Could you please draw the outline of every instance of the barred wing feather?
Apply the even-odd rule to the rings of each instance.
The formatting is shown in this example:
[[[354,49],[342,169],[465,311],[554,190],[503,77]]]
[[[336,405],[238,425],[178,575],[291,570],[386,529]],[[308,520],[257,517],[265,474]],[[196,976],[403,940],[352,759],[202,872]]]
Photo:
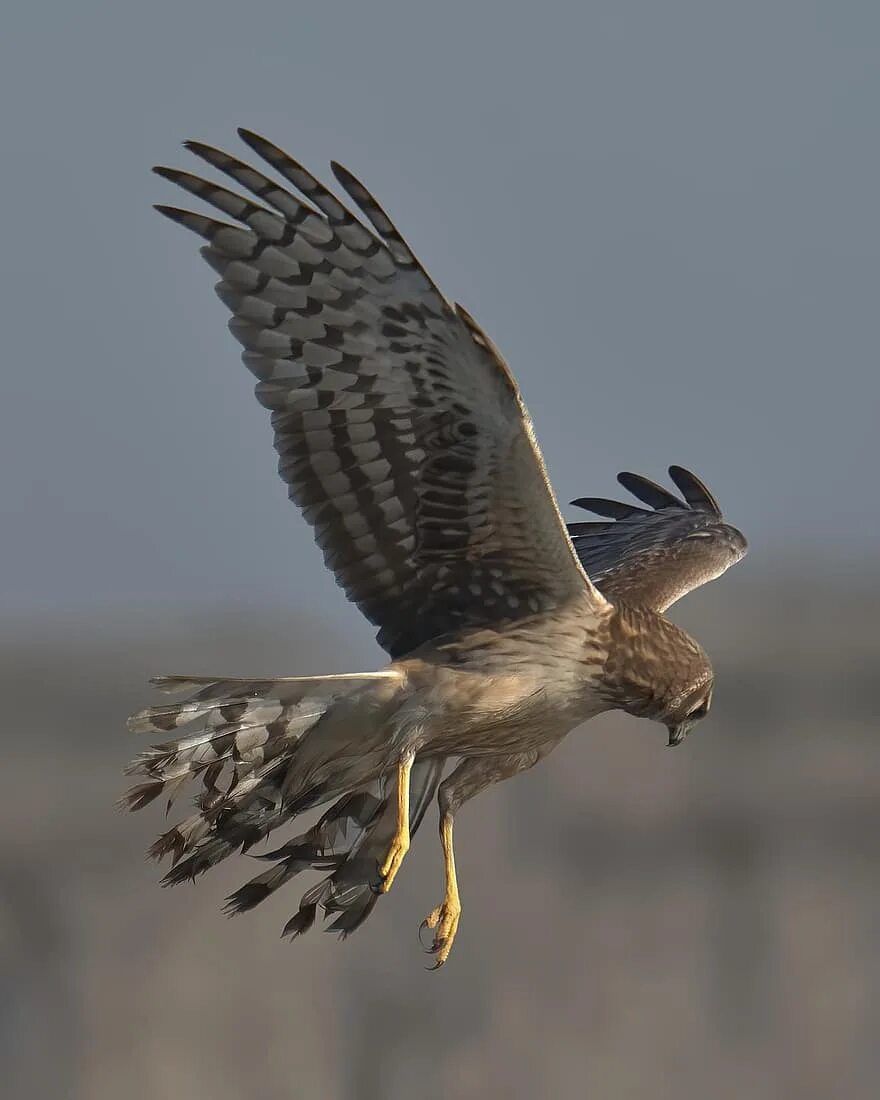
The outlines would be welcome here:
[[[242,224],[236,225],[168,206],[157,209],[207,240],[201,254],[221,276],[216,291],[232,313],[230,329],[244,347],[243,360],[257,378],[256,396],[271,413],[281,477],[314,530],[326,562],[347,594],[379,629],[378,640],[393,657],[404,654],[438,635],[542,610],[580,595],[602,604],[571,548],[518,387],[496,349],[466,311],[444,299],[377,202],[349,172],[334,163],[334,174],[371,227],[352,214],[331,192],[280,149],[249,131],[238,131],[245,142],[307,201],[242,161],[209,146],[187,142],[189,149],[255,196],[255,200],[181,170],[157,168],[159,174]]]

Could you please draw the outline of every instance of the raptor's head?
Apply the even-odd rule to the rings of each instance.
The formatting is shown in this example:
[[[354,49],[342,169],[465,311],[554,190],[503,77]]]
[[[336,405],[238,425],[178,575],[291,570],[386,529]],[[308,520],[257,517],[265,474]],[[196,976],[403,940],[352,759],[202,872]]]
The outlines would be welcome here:
[[[669,734],[668,746],[673,747],[680,744],[695,725],[708,714],[711,704],[713,688],[713,680],[710,675],[709,680],[694,687],[691,685],[685,695],[672,707],[667,709],[661,719],[666,726]]]

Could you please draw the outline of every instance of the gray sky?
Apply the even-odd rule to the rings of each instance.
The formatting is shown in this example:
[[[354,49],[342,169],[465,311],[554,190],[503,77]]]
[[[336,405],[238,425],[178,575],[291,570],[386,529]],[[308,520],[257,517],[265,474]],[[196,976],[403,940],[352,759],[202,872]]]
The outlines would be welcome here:
[[[560,500],[611,491],[622,467],[660,476],[671,461],[692,466],[705,478],[766,562],[790,550],[845,563],[879,552],[877,347],[880,163],[880,8],[876,3],[742,2],[735,4],[611,0],[585,4],[441,3],[297,4],[289,2],[81,3],[29,4],[6,18],[0,55],[3,149],[2,313],[5,352],[0,409],[1,610],[18,613],[150,602],[283,604],[356,627],[277,476],[269,431],[193,238],[149,210],[173,190],[148,172],[153,162],[190,166],[178,143],[189,136],[237,148],[237,124],[261,130],[321,174],[332,156],[349,166],[377,192],[442,288],[473,311],[503,350],[522,383]]]

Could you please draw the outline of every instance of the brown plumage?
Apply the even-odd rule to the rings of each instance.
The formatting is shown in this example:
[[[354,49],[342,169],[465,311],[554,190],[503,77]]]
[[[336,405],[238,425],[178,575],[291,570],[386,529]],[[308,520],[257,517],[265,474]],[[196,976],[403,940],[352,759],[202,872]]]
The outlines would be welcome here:
[[[217,287],[273,425],[280,472],[342,588],[374,625],[392,662],[375,673],[273,680],[166,677],[156,685],[186,697],[141,711],[129,724],[167,737],[135,759],[128,771],[141,779],[123,800],[133,810],[199,780],[194,812],[163,834],[150,851],[173,859],[167,885],[194,878],[228,855],[251,847],[304,811],[328,805],[315,825],[261,857],[271,863],[228,899],[228,912],[249,910],[304,869],[327,872],[303,897],[284,934],[307,931],[322,908],[343,935],[358,927],[393,881],[429,803],[437,790],[446,873],[445,899],[428,917],[437,965],[446,961],[461,914],[451,840],[457,807],[487,786],[532,766],[582,721],[615,707],[665,724],[674,745],[709,708],[713,671],[701,647],[661,614],[679,596],[723,571],[746,551],[743,536],[723,521],[713,497],[695,476],[675,466],[669,471],[683,498],[637,475],[619,478],[650,510],[593,498],[577,501],[612,521],[564,527],[519,389],[496,348],[469,314],[443,297],[379,205],[350,173],[334,164],[336,179],[363,215],[363,222],[293,159],[254,133],[239,131],[245,143],[304,198],[239,159],[194,141],[186,147],[250,192],[254,199],[185,172],[162,168],[157,173],[242,224],[236,225],[168,206],[159,210],[205,239],[202,255],[221,278]],[[441,783],[450,758],[460,763]]]

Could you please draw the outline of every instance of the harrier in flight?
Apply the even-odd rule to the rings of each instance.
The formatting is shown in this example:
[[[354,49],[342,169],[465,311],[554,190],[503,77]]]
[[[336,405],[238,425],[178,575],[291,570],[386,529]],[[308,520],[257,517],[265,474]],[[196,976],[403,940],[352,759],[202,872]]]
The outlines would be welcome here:
[[[677,746],[711,705],[714,672],[702,647],[663,615],[674,600],[725,571],[747,551],[742,533],[724,522],[715,499],[696,476],[675,465],[668,471],[681,496],[630,472],[618,479],[646,508],[592,497],[575,501],[604,519],[564,525],[518,385],[496,347],[466,310],[443,296],[378,203],[358,180],[336,163],[332,170],[357,214],[281,149],[249,131],[240,137],[265,164],[261,169],[199,142],[185,147],[236,183],[243,194],[184,171],[158,167],[158,174],[219,211],[228,221],[164,205],[157,209],[204,240],[201,253],[214,272],[260,403],[270,411],[280,472],[342,589],[377,629],[390,663],[377,672],[277,679],[160,678],[157,687],[185,697],[143,710],[129,721],[132,729],[172,738],[139,754],[128,770],[141,778],[123,800],[133,810],[199,779],[194,812],[160,836],[150,853],[173,858],[166,885],[194,878],[235,851],[246,850],[301,813],[328,806],[313,826],[261,858],[270,865],[227,899],[230,913],[250,909],[304,869],[325,871],[283,931],[293,937],[311,928],[320,907],[343,935],[353,931],[392,884],[436,790],[446,877],[443,901],[425,918],[437,966],[447,961],[461,913],[453,849],[453,819],[459,807],[488,786],[532,767],[580,723],[612,708],[662,723]]]

